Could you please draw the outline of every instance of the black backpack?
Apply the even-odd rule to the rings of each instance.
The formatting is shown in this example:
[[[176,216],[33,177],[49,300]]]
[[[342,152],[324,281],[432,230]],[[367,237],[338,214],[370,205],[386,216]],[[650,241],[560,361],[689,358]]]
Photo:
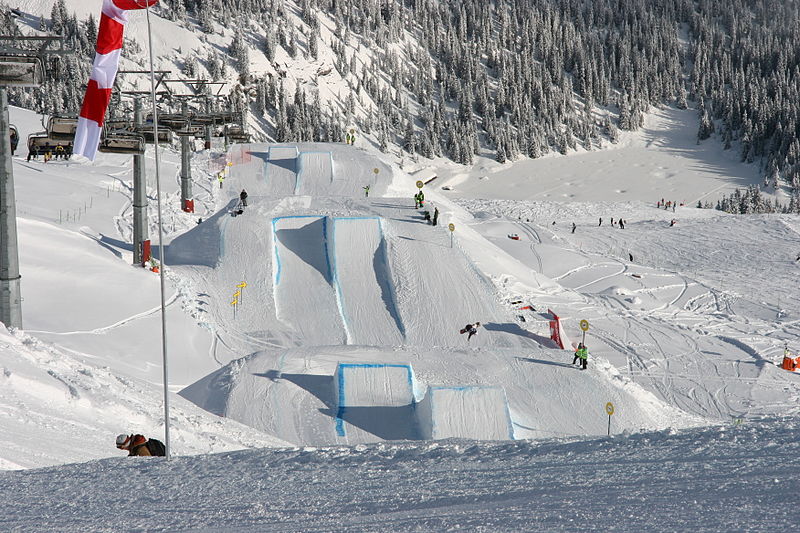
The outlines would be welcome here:
[[[147,441],[146,445],[152,456],[165,456],[166,452],[165,445],[159,440],[151,438]]]

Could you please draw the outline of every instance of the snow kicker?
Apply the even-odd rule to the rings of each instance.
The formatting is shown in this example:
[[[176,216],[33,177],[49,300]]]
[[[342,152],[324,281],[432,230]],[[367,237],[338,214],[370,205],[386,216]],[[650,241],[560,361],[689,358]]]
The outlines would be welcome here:
[[[331,184],[333,181],[333,161],[331,152],[302,152],[299,156],[299,165],[296,185],[294,195],[322,195],[331,194]]]
[[[514,440],[514,433],[508,403],[504,389],[496,386],[430,386],[424,399],[419,404],[416,410],[423,439],[433,440],[451,438],[466,438],[482,440]]]
[[[418,388],[411,365],[407,363],[363,363],[338,363],[334,377],[335,394],[337,408],[335,422],[336,435],[350,442],[368,442],[377,438],[384,440],[465,438],[483,440],[514,440],[514,434],[508,403],[504,389],[496,386],[429,386],[423,400],[417,402]]]
[[[343,326],[338,304],[331,286],[332,272],[327,249],[328,221],[326,217],[312,216],[292,216],[273,219],[273,288],[277,318],[295,330],[299,336],[315,344],[339,344],[344,341]]]
[[[380,218],[330,218],[317,216],[292,216],[273,219],[274,265],[274,277],[273,286],[278,319],[295,329],[304,339],[323,344],[343,343],[343,331],[346,344],[373,345],[399,345],[403,343],[404,331],[395,303],[394,290],[386,257],[386,251]]]
[[[396,308],[394,288],[386,255],[386,248],[380,219],[375,217],[335,218],[330,243],[332,251],[333,281],[347,337],[348,344],[371,345],[399,345],[403,343],[403,326]]]
[[[264,177],[269,193],[280,197],[294,195],[298,186],[297,171],[297,165],[299,152],[297,146],[282,146],[270,146],[268,153],[268,158],[264,165]]]

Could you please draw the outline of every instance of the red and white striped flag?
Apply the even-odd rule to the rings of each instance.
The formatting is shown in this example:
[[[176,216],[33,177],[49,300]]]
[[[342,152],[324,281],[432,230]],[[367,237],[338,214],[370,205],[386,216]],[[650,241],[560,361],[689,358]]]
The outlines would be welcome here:
[[[156,4],[159,0],[103,0],[102,10],[96,46],[96,55],[78,121],[72,154],[80,154],[93,161],[95,158],[107,109],[118,68],[123,39],[124,27],[128,22],[126,10],[143,9]]]

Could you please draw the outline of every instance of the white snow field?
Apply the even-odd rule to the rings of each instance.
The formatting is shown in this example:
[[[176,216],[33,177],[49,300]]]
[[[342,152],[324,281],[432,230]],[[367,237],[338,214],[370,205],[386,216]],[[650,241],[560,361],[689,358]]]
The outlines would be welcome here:
[[[0,464],[0,529],[18,531],[202,530],[206,531],[415,530],[791,530],[796,520],[790,504],[798,488],[797,423],[800,377],[778,368],[784,345],[797,352],[800,308],[797,253],[800,216],[732,216],[686,206],[667,212],[654,206],[662,177],[646,171],[647,187],[622,201],[602,196],[603,176],[584,184],[571,203],[532,201],[521,188],[513,201],[497,199],[479,167],[496,168],[482,159],[453,191],[437,191],[445,177],[426,185],[427,209],[439,208],[439,226],[430,226],[413,206],[414,179],[373,152],[337,144],[251,144],[193,154],[194,215],[180,211],[179,154],[170,148],[162,154],[172,461],[126,459],[112,446],[115,434],[133,432],[164,438],[159,276],[131,264],[131,159],[103,154],[95,163],[25,161],[23,152],[14,157],[25,329],[0,333]],[[653,143],[646,149],[688,176],[678,199],[703,197],[727,180],[721,169],[714,184],[703,178],[717,156],[697,149],[691,158],[666,159],[672,145]],[[588,320],[589,370],[582,371],[549,339],[548,308],[558,314],[572,343],[581,340],[580,320]],[[631,179],[650,129],[601,154]],[[12,120],[24,134],[40,129],[39,116],[13,108]],[[676,123],[658,125],[671,140],[695,134]],[[250,193],[243,215],[230,216],[243,188]],[[150,183],[150,236],[156,242],[154,187]],[[478,320],[482,325],[470,342],[458,330]],[[586,154],[542,160],[564,164]],[[231,162],[221,189],[215,175]],[[610,217],[626,219],[625,229],[610,226]],[[285,171],[280,187],[268,178]],[[604,409],[609,401],[616,407],[610,420]],[[507,178],[522,182],[507,164]],[[147,151],[148,177],[155,161]]]
[[[642,532],[679,531],[727,532],[734,531],[791,531],[796,529],[796,498],[800,476],[797,418],[729,426],[576,440],[495,442],[485,443],[470,441],[385,442],[370,445],[247,450],[195,457],[177,457],[169,462],[147,458],[112,458],[45,468],[0,473],[1,530],[20,532],[61,531],[206,531],[210,532],[315,531],[570,531],[619,531]]]

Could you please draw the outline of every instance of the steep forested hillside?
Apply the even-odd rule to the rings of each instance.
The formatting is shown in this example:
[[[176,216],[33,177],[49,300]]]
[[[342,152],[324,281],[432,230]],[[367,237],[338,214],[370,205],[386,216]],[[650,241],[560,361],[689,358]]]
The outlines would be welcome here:
[[[477,154],[490,155],[499,161],[578,149],[591,149],[616,140],[619,129],[632,130],[641,126],[643,114],[653,105],[696,106],[702,118],[697,141],[718,142],[741,152],[741,160],[761,165],[766,181],[784,180],[800,191],[800,111],[799,5],[778,0],[747,1],[743,0],[464,0],[162,0],[156,13],[198,33],[206,46],[188,50],[176,60],[184,75],[237,79],[241,90],[233,91],[232,105],[251,112],[250,119],[269,141],[341,141],[345,129],[356,128],[385,151],[396,145],[413,157],[443,156],[468,165]],[[39,28],[65,34],[81,57],[61,62],[48,86],[35,93],[13,95],[16,103],[42,111],[77,111],[85,76],[63,76],[64,72],[87,72],[96,20],[78,21],[64,0],[58,0]],[[204,36],[225,36],[228,50],[209,44]],[[337,90],[320,90],[322,79],[336,79]],[[143,45],[129,40],[127,54],[135,56]]]

